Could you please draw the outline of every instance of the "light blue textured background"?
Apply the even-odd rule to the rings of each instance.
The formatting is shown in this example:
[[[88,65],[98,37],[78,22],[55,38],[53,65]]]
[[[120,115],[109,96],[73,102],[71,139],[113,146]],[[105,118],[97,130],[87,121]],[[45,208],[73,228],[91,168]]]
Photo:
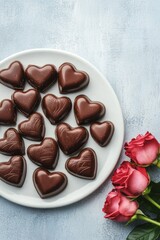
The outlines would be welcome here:
[[[155,136],[160,138],[160,23],[160,0],[49,0],[0,0],[0,60],[16,52],[30,48],[45,47],[63,49],[78,54],[91,62],[106,76],[113,87],[120,101],[122,107],[125,120],[126,135],[124,139],[128,140],[139,133],[143,133],[147,130],[151,131]],[[33,239],[44,240],[48,239],[57,240],[112,240],[125,239],[133,225],[126,228],[123,225],[104,220],[101,210],[106,194],[112,188],[108,180],[103,186],[88,198],[70,206],[59,209],[47,210],[30,209],[19,206],[0,198],[0,240],[35,240]],[[159,176],[153,173],[154,179]],[[123,155],[120,160],[122,161]]]

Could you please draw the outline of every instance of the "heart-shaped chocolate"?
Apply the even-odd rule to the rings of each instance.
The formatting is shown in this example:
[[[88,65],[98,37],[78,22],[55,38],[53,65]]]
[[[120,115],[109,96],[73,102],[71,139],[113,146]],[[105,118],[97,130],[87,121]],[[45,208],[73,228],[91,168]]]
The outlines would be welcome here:
[[[35,89],[30,89],[26,91],[15,91],[12,96],[12,99],[18,110],[26,116],[28,116],[33,113],[37,109],[41,99],[40,93]]]
[[[74,103],[74,111],[76,120],[78,125],[85,124],[87,124],[95,121],[99,119],[103,116],[104,116],[105,112],[105,105],[100,102],[95,101],[91,101],[87,96],[83,95],[80,95],[76,97]]]
[[[57,71],[54,65],[48,64],[47,65],[40,67],[33,65],[29,65],[25,71],[27,79],[30,85],[37,89],[41,92],[43,92],[47,90],[50,86],[56,82],[57,78]]]
[[[24,88],[25,78],[24,70],[22,64],[18,61],[14,61],[16,62],[11,63],[9,67],[0,71],[0,82],[4,85],[13,89],[22,89]]]
[[[0,139],[0,153],[2,153],[6,155],[24,155],[25,153],[25,149],[24,142],[22,138],[17,130],[13,128],[9,128],[4,134],[4,138]]]
[[[41,142],[43,143],[39,144],[30,145],[27,150],[28,157],[29,157],[31,161],[40,166],[49,169],[54,169],[56,166],[58,161],[59,153],[58,145],[56,141],[54,139],[50,138],[46,138]]]
[[[12,101],[8,99],[6,99],[1,102],[0,103],[0,125],[15,125],[16,123],[17,118],[17,114],[16,109]]]
[[[27,170],[26,160],[21,156],[14,156],[7,162],[1,162],[0,165],[0,179],[6,183],[17,187],[21,187],[23,185],[26,175],[26,168]]]
[[[41,168],[39,168],[35,170],[33,174],[33,179],[34,185],[37,191],[41,198],[46,198],[57,195],[58,194],[63,191],[66,187],[68,182],[67,177],[64,173],[60,172],[55,172],[51,173],[48,171]]]
[[[64,63],[59,67],[58,74],[58,82],[60,93],[69,93],[77,91],[82,89],[88,85],[89,83],[89,77],[87,73],[83,71],[78,71],[75,67],[75,66],[70,63]]]
[[[34,114],[30,115],[29,119],[22,122],[18,125],[18,129],[21,135],[27,139],[35,141],[40,141],[44,138],[45,132],[45,126],[43,116],[39,113],[32,113]]]
[[[52,124],[56,124],[58,123],[66,117],[69,113],[72,107],[72,103],[70,99],[67,97],[55,97],[57,96],[50,94],[48,94],[43,98],[42,103],[42,108],[45,115],[48,118],[51,123]]]
[[[58,141],[58,143],[62,151],[67,155],[73,154],[74,153],[81,149],[87,141],[89,136],[87,129],[83,127],[79,127],[73,128],[68,124],[66,123],[62,123],[56,126],[56,134]]]
[[[97,171],[97,158],[96,154],[93,149],[89,148],[85,148],[80,152],[78,156],[69,158],[66,162],[65,166],[67,171],[71,174],[77,177],[86,179],[90,180],[95,179]]]
[[[92,124],[91,123],[90,130],[91,134],[94,140],[102,147],[106,146],[110,141],[113,135],[114,130],[114,126],[112,122],[108,121],[105,121],[101,123],[100,122],[96,122]]]

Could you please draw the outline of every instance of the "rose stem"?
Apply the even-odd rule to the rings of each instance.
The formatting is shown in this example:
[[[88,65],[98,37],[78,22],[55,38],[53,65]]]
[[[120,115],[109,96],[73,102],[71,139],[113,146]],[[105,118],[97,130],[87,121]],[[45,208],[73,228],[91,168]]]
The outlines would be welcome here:
[[[156,202],[148,195],[147,194],[142,196],[146,199],[156,207],[159,209],[160,209],[160,205]]]
[[[137,214],[137,219],[139,219],[153,224],[159,227],[160,227],[160,222],[158,222],[147,217],[143,215],[139,214]]]

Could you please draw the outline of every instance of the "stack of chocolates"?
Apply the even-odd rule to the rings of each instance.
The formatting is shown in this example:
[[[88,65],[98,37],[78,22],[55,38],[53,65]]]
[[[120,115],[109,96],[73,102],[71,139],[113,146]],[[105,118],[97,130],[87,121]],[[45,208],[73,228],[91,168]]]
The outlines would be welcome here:
[[[60,94],[67,94],[79,91],[88,86],[90,80],[88,74],[82,71],[78,71],[71,63],[64,63],[59,67],[58,72],[54,65],[50,64],[40,67],[33,65],[29,65],[25,71],[23,66],[19,61],[15,61],[6,69],[0,70],[0,82],[4,85],[15,90],[10,99],[5,99],[0,102],[0,125],[8,125],[10,126],[4,134],[4,136],[0,141],[0,153],[11,156],[9,162],[0,162],[0,179],[6,183],[18,187],[22,187],[25,180],[27,169],[27,163],[24,157],[26,152],[29,159],[39,167],[33,172],[33,182],[36,189],[41,198],[46,198],[56,195],[64,190],[68,183],[68,179],[65,173],[57,171],[53,171],[56,167],[59,160],[59,153],[60,149],[66,155],[70,155],[64,164],[68,173],[80,178],[91,180],[96,178],[98,163],[96,153],[91,147],[83,148],[87,142],[89,137],[88,130],[83,125],[90,125],[90,133],[94,140],[102,147],[106,147],[112,137],[114,130],[114,125],[111,121],[97,122],[105,115],[105,108],[104,104],[96,101],[92,101],[85,95],[78,95],[74,101],[73,106],[75,118],[78,126],[74,128],[64,121],[70,113],[72,108],[72,102],[70,98],[65,96],[59,97],[52,94],[47,94],[41,99],[41,93],[45,93],[58,79],[58,85]],[[55,133],[56,139],[49,137],[45,137],[45,126],[44,115],[52,125],[56,125]],[[17,129],[13,128],[17,121],[17,113],[18,111],[28,119],[18,124]],[[40,141],[40,143],[30,145],[26,151],[24,139],[35,141]],[[26,81],[33,87],[25,92],[24,89]],[[43,110],[44,116],[36,111],[40,104]]]

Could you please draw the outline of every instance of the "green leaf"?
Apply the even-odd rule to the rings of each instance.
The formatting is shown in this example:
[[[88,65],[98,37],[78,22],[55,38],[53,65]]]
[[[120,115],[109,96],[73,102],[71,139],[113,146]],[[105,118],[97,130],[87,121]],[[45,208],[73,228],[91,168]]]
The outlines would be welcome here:
[[[147,200],[144,198],[140,196],[137,200],[139,204],[139,208],[144,212],[146,212],[146,210],[155,214],[160,213],[160,210],[158,209],[152,204]],[[155,201],[156,201],[156,197],[154,197],[152,196]],[[150,193],[149,196],[151,196]]]
[[[157,240],[159,238],[160,234],[160,228],[157,226],[151,225],[153,224],[146,223],[144,224],[136,226],[132,231],[131,231],[126,240]]]
[[[158,208],[157,208],[147,200],[141,196],[137,198],[138,204],[139,202],[140,209],[144,210],[142,211],[146,211],[146,210],[156,214],[158,213],[159,215],[160,211]],[[160,204],[160,182],[155,182],[151,181],[150,185],[151,189],[151,192],[149,194],[150,197],[159,204]]]
[[[151,187],[151,193],[156,194],[160,194],[160,182],[154,183],[156,182],[151,181],[150,185]]]

